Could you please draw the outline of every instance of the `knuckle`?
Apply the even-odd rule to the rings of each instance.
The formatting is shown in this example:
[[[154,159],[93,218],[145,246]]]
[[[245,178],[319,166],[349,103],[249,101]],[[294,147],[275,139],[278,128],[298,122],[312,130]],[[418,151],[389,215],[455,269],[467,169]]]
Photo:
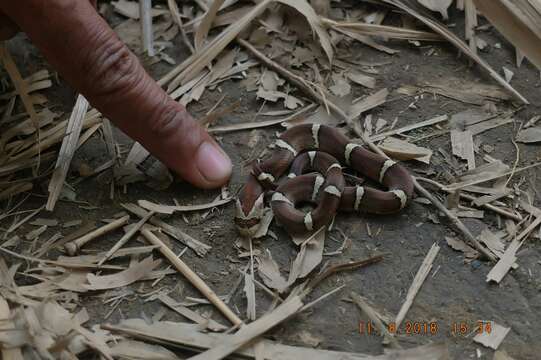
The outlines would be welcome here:
[[[182,118],[176,109],[172,106],[167,105],[156,109],[156,110],[151,118],[150,124],[152,132],[159,136],[168,137],[173,133],[177,131],[182,124],[183,123]]]
[[[115,95],[119,95],[137,91],[143,79],[142,72],[139,68],[139,64],[136,58],[122,42],[117,39],[113,32],[106,31],[99,31],[94,33],[94,37],[91,42],[97,44],[84,58],[86,59],[82,67],[85,74],[91,74],[88,87],[94,96],[98,97],[105,101],[115,99]]]
[[[150,119],[150,129],[158,138],[167,139],[175,138],[175,135],[179,133],[183,134],[184,145],[189,147],[194,146],[200,142],[201,136],[200,132],[196,125],[186,111],[182,109],[170,100],[166,99],[165,104],[164,104],[156,109]]]

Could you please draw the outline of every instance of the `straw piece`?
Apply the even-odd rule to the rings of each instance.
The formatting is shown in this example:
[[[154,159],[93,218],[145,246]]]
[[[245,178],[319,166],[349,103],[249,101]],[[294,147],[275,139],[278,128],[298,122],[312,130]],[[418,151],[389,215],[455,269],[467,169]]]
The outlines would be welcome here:
[[[235,325],[239,325],[242,324],[242,320],[227,306],[205,282],[185,263],[155,235],[148,229],[142,229],[141,232],[144,237],[152,244],[158,246],[160,251],[171,263],[175,268],[189,280],[191,284],[195,287],[213,304],[221,311],[223,315]]]

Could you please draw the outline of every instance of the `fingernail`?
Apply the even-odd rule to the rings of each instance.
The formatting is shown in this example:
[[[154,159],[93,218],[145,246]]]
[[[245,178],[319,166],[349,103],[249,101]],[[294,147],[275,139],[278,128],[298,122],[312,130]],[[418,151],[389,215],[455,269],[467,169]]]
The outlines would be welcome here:
[[[207,142],[203,142],[200,146],[196,154],[196,165],[203,176],[210,182],[224,181],[230,176],[232,169],[232,164],[229,158],[222,150],[217,148],[214,144]]]

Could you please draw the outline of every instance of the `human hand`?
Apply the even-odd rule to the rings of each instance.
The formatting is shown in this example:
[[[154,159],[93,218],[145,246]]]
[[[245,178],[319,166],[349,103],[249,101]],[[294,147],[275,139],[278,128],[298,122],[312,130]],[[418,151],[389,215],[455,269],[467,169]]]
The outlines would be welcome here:
[[[9,0],[0,0],[0,40],[10,38],[20,29],[25,32],[49,62],[71,86],[86,97],[90,103],[128,135],[140,143],[155,156],[184,179],[200,188],[214,188],[223,185],[231,176],[232,166],[230,159],[204,129],[197,124],[182,105],[171,99],[159,85],[147,74],[134,54],[121,42],[113,31],[95,10],[96,0],[28,0],[21,3]]]

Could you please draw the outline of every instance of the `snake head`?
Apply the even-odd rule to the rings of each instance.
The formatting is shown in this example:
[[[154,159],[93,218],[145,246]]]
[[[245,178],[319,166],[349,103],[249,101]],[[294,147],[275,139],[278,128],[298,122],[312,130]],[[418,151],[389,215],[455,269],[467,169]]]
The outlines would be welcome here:
[[[241,236],[249,238],[254,238],[256,234],[257,234],[261,224],[261,221],[265,213],[264,200],[264,194],[261,194],[255,201],[253,206],[250,210],[248,214],[245,214],[239,199],[236,200],[236,214],[234,220],[236,226]]]

